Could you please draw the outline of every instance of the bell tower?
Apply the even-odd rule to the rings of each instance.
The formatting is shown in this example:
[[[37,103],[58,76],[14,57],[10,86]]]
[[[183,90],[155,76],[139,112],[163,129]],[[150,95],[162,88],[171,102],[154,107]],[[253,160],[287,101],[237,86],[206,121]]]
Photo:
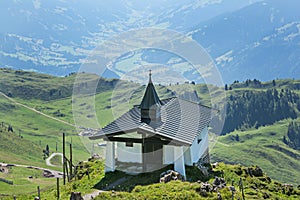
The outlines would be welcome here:
[[[142,101],[140,105],[141,111],[141,121],[150,125],[153,123],[159,122],[161,119],[160,114],[161,102],[157,94],[154,86],[152,82],[152,74],[150,69],[149,71],[149,81],[144,95]]]

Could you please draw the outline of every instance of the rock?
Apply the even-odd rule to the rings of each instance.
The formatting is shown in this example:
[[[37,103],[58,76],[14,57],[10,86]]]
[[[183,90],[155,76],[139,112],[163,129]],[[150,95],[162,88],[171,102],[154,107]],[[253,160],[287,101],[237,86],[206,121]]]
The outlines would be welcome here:
[[[211,184],[207,182],[203,183],[201,181],[200,185],[201,184],[200,188],[196,189],[196,193],[197,191],[201,196],[206,197],[208,197],[208,193],[213,191],[213,188]]]
[[[220,181],[219,177],[215,177],[215,179],[213,183],[213,185],[217,185],[216,186],[220,185],[221,182]]]
[[[160,174],[160,182],[162,182],[166,183],[172,180],[179,180],[184,181],[184,177],[179,173],[175,171],[171,170],[169,170]]]
[[[217,200],[222,200],[222,197],[220,193],[218,192]]]
[[[212,168],[216,168],[217,167],[219,163],[217,162],[212,164]]]
[[[235,192],[236,190],[234,186],[229,186],[230,191]]]
[[[71,195],[70,200],[84,200],[83,197],[82,197],[80,192],[71,192]]]
[[[283,193],[288,195],[288,196],[292,195],[292,194],[294,190],[294,189],[292,184],[283,184],[282,187],[282,191]]]
[[[218,191],[218,190],[226,187],[226,182],[224,178],[216,177],[215,176],[215,180],[213,182],[213,191]]]
[[[210,185],[212,184],[210,184],[206,182],[207,183],[202,183],[201,188],[202,189],[206,190],[207,192],[211,192],[213,189],[214,188]]]

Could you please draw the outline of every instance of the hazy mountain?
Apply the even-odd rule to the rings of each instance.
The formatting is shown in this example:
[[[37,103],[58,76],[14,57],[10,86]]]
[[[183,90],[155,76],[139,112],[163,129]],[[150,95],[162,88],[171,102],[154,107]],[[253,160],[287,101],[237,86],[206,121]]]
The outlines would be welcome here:
[[[160,27],[172,29],[186,33],[205,47],[214,59],[225,81],[229,82],[251,78],[266,80],[289,77],[300,78],[300,62],[298,58],[300,53],[299,43],[300,39],[300,15],[297,9],[300,5],[297,0],[290,0],[286,2],[280,0],[260,1],[255,3],[248,1],[231,1],[227,0],[195,1],[190,0],[180,1],[173,1],[169,0],[145,2],[123,0],[103,1],[41,1],[36,0],[32,1],[0,1],[0,57],[1,67],[7,67],[37,71],[57,75],[65,75],[78,70],[91,50],[105,40],[130,29],[148,27]],[[193,70],[183,60],[174,62],[174,55],[158,52],[141,51],[128,57],[129,61],[124,62],[124,57],[120,57],[111,70],[107,70],[104,75],[108,77],[117,77],[125,73],[128,68],[120,65],[124,63],[131,66],[140,63],[133,59],[141,60],[143,65],[148,63],[153,64],[176,65],[181,68],[180,72],[186,79],[199,81]]]
[[[299,59],[300,53],[300,14],[299,10],[300,2],[296,0],[283,1],[279,0],[273,0],[271,1],[264,1],[256,3],[235,12],[216,17],[193,28],[190,34],[193,38],[206,47],[209,52],[214,58],[225,80],[231,82],[234,80],[244,80],[248,78],[257,78],[263,80],[267,80],[279,78],[300,78],[300,63]]]

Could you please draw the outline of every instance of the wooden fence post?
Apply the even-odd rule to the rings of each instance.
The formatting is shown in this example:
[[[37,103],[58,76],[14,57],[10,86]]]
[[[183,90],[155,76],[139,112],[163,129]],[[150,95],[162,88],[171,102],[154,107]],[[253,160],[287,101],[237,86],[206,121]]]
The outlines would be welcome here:
[[[38,196],[39,200],[41,200],[40,193],[40,188],[41,187],[37,186]]]
[[[57,178],[57,200],[59,200],[60,196],[59,198],[60,195],[59,188],[59,178]]]
[[[72,177],[72,142],[70,145],[70,161],[69,166],[70,164],[69,168],[70,166],[69,172],[70,170],[70,177]]]
[[[65,133],[63,133],[63,183],[65,186],[65,181],[66,177],[65,170],[66,163],[65,158]]]

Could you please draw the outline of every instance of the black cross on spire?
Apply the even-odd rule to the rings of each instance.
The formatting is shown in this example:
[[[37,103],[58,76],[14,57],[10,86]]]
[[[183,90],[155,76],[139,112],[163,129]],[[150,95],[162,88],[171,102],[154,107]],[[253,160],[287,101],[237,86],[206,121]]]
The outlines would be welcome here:
[[[150,68],[149,73],[149,83],[152,83],[151,77],[152,75],[152,70]]]

